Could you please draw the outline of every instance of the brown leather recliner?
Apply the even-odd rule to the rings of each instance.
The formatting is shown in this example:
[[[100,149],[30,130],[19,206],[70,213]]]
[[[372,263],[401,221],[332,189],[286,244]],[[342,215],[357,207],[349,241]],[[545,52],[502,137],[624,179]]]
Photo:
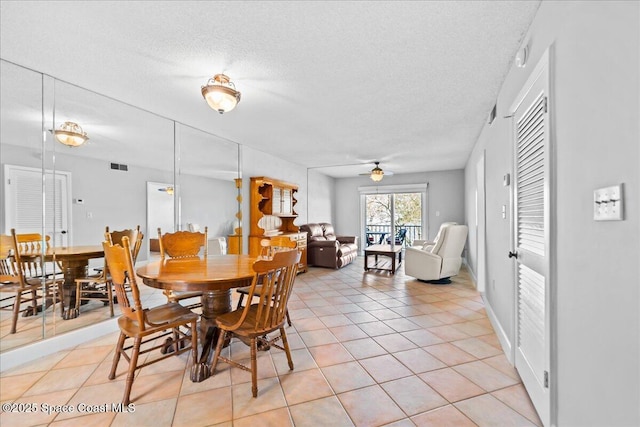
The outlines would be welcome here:
[[[332,268],[337,269],[349,264],[357,258],[358,252],[357,236],[336,236],[332,225],[328,223],[312,223],[301,226],[300,231],[307,231],[307,250],[308,264],[315,266]]]

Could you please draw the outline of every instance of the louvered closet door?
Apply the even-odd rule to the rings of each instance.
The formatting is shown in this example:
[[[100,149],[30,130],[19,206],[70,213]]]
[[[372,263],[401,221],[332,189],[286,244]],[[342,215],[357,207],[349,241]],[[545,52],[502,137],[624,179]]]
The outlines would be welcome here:
[[[514,163],[515,178],[514,217],[514,237],[517,293],[516,298],[516,348],[515,363],[542,421],[549,425],[549,373],[550,351],[549,306],[549,162],[548,64],[539,64],[525,88],[530,88],[522,94],[514,115],[515,156]]]
[[[10,233],[10,228],[15,228],[17,233],[42,233],[43,219],[42,173],[40,169],[6,165],[5,170],[6,183],[5,188],[6,234]],[[70,180],[70,174],[66,172],[58,172],[54,173],[47,171],[45,175],[45,190],[44,207],[45,229],[44,234],[51,236],[54,246],[69,246],[69,197],[68,184]]]

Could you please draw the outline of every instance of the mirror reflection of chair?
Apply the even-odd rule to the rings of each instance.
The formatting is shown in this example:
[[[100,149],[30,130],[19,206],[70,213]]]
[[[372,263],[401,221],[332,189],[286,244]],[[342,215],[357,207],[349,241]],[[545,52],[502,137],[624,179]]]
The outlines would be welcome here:
[[[42,299],[43,311],[47,306],[47,302],[58,303],[62,306],[62,298],[60,293],[62,286],[63,279],[48,278],[42,262],[42,249],[37,240],[43,241],[41,235],[37,234],[31,235],[35,240],[30,240],[23,235],[19,244],[15,229],[11,229],[11,236],[7,235],[0,236],[0,293],[8,293],[12,295],[0,298],[0,308],[4,310],[11,310],[13,313],[10,333],[15,335],[17,328],[18,313],[29,309],[34,315],[39,311],[38,300]],[[22,308],[25,303],[30,303],[28,307]],[[29,241],[33,243],[26,244]]]
[[[114,300],[112,284],[105,258],[105,262],[104,267],[96,274],[75,279],[76,287],[76,301],[75,310],[79,313],[81,301],[98,300],[109,306],[110,312],[110,316],[114,317]],[[133,242],[132,251],[132,257],[134,265],[142,244],[143,234],[140,230],[139,224],[135,229],[126,229],[119,231],[110,231],[108,226],[105,227],[105,236],[108,236],[110,242],[120,243],[124,236],[128,237],[130,242]]]
[[[162,234],[161,228],[158,228],[158,237],[160,253],[162,259],[169,258],[184,258],[197,257],[201,255],[206,258],[208,255],[208,227],[205,226],[203,232],[181,231]],[[202,306],[201,301],[202,292],[193,291],[179,291],[165,290],[164,293],[167,298],[168,302],[178,303],[181,301],[198,297],[199,301],[186,306],[191,309],[197,308]]]
[[[43,237],[40,233],[20,233],[16,235],[19,253],[29,255],[38,254],[51,248],[51,237],[47,235]],[[62,268],[59,262],[42,262],[42,257],[36,257],[23,259],[23,264],[25,268],[25,273],[27,277],[36,277],[45,276],[49,278],[56,276],[62,277]],[[30,258],[33,262],[27,262]]]
[[[208,245],[208,255],[223,255],[227,254],[227,242],[225,237],[214,237],[209,240]]]
[[[287,237],[274,237],[270,239],[261,239],[261,249],[260,258],[265,258],[269,259],[272,258],[276,251],[289,250],[297,247],[297,243],[289,238]],[[249,295],[252,286],[248,286],[235,289],[240,294],[236,309],[240,309],[244,300],[244,296]],[[292,325],[289,314],[287,309],[286,316],[287,322],[290,327]],[[255,296],[257,296],[261,293],[260,285],[258,284],[255,291]]]
[[[248,296],[249,302],[255,297],[259,297],[259,303],[248,305],[217,317],[216,324],[220,331],[211,369],[213,375],[220,359],[231,365],[251,372],[252,380],[252,396],[257,398],[257,348],[258,340],[265,341],[269,347],[273,346],[285,351],[290,370],[294,369],[284,324],[288,301],[294,284],[301,255],[298,250],[276,251],[272,259],[258,259],[253,266],[255,274]],[[222,346],[228,336],[235,336],[250,340],[251,367],[247,367],[232,359],[221,356]],[[264,336],[275,331],[279,331],[280,335],[268,341]],[[282,338],[282,346],[275,343]]]
[[[40,254],[50,249],[50,241],[51,239],[49,235],[43,236],[39,233],[21,233],[16,235],[17,248],[21,256],[21,263],[23,272],[28,281],[44,280],[46,297],[43,303],[45,309],[52,304],[60,303],[61,316],[64,314],[64,306],[62,302],[62,296],[64,279],[62,273],[62,268],[59,262],[45,262]]]
[[[142,307],[133,262],[131,249],[128,237],[123,237],[121,244],[114,245],[108,241],[108,234],[107,241],[103,242],[105,256],[120,308],[123,314],[118,320],[120,332],[109,377],[110,381],[115,379],[118,364],[121,356],[129,363],[122,404],[128,405],[136,370],[148,365],[182,353],[191,349],[193,362],[198,363],[198,338],[197,323],[199,316],[180,304],[169,303],[148,309]],[[162,356],[149,356],[141,359],[139,364],[139,356],[164,347],[157,344],[158,338],[171,335],[176,343],[176,351]],[[125,341],[130,338],[134,339],[132,345],[125,347]],[[129,287],[132,301],[129,300],[127,289]]]

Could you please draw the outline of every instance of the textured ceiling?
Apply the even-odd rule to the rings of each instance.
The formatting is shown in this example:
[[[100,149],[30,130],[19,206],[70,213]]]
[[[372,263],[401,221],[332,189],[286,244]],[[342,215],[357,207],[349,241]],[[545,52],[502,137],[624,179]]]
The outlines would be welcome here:
[[[284,2],[129,1],[37,2],[1,1],[0,57],[236,142],[336,176],[355,176],[372,168],[377,159],[385,169],[401,173],[462,168],[495,101],[499,89],[539,5],[539,1],[423,1]],[[223,72],[231,77],[243,97],[236,110],[221,116],[209,108],[200,94],[200,88],[213,74]]]

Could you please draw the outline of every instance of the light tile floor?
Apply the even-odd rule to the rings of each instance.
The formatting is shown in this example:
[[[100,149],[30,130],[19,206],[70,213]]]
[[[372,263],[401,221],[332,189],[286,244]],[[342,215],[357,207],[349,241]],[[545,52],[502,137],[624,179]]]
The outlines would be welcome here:
[[[116,380],[107,379],[117,335],[112,334],[2,373],[0,380],[0,400],[32,413],[1,412],[0,423],[3,427],[14,426],[254,426],[532,426],[541,424],[517,373],[507,361],[485,312],[480,296],[474,289],[465,268],[449,285],[429,285],[404,275],[402,267],[393,276],[386,272],[363,272],[363,258],[340,270],[314,268],[298,276],[289,308],[294,326],[286,328],[296,369],[289,371],[284,353],[276,349],[258,353],[259,396],[251,398],[249,373],[220,363],[216,375],[200,383],[189,381],[188,355],[184,354],[144,368],[138,372],[131,395],[135,412],[101,412],[105,406],[120,402],[123,394],[126,363],[121,361]],[[235,340],[227,350],[236,359],[249,359],[248,347]]]

